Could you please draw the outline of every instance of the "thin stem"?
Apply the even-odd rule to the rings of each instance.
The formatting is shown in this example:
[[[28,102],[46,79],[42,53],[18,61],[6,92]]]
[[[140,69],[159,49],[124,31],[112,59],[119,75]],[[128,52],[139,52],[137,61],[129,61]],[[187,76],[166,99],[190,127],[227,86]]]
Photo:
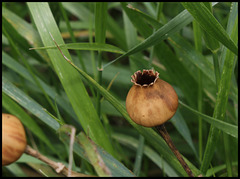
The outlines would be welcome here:
[[[68,171],[69,169],[62,164],[63,163],[53,161],[48,158],[45,156],[44,156],[37,151],[32,148],[28,145],[27,144],[25,151],[25,153],[42,161],[52,167],[57,173],[61,173],[66,176],[68,176]],[[71,176],[74,177],[72,176],[85,177],[91,177],[93,176],[82,174],[83,173],[79,173],[72,171],[71,172]]]
[[[164,125],[164,124],[160,125],[155,127],[159,133],[163,138],[168,145],[179,161],[182,166],[186,172],[190,177],[194,177],[194,176],[191,170],[182,157],[180,153],[175,146],[173,142]]]

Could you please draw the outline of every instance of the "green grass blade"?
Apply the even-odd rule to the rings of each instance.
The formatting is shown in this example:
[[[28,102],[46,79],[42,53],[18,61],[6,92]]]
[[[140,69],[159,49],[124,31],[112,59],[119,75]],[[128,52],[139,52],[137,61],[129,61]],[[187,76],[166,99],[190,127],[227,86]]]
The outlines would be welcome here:
[[[228,96],[230,88],[232,73],[234,65],[234,60],[235,56],[229,48],[226,53],[226,57],[224,62],[223,71],[221,75],[221,78],[219,86],[218,94],[214,110],[213,118],[219,118],[220,120],[224,120],[225,118],[226,111],[228,100]],[[216,148],[219,135],[220,131],[212,126],[210,130],[209,135],[203,160],[201,167],[201,171],[206,172],[212,159],[215,149]],[[235,43],[237,43],[238,35],[238,17],[236,17],[234,27],[231,33],[230,33],[231,38],[234,39]]]
[[[216,53],[220,47],[220,46],[219,42],[205,31],[203,31],[203,37],[207,47],[214,53]],[[204,4],[208,9],[212,14],[212,9],[211,2],[204,2]]]
[[[133,171],[136,176],[139,176],[141,169],[142,163],[142,159],[144,147],[144,138],[141,134],[139,137],[139,143],[136,154],[134,165]]]
[[[202,32],[200,27],[198,23],[197,23],[194,19],[193,24],[194,42],[196,51],[202,53]],[[203,153],[203,121],[201,120],[201,116],[199,116],[198,119],[198,147],[199,161],[201,164]],[[203,113],[203,87],[202,83],[203,79],[202,76],[203,76],[201,71],[199,69],[198,72],[198,82],[199,80],[198,87],[198,98],[197,96],[198,102],[197,107],[199,112]]]
[[[202,73],[206,75],[206,77],[210,79],[213,84],[217,83],[215,81],[213,69],[213,65],[199,52],[194,49],[193,46],[182,37],[178,35],[175,35],[170,38],[169,39],[170,44],[186,55],[188,61],[197,67]]]
[[[228,176],[232,177],[234,172],[233,166],[233,162],[235,159],[235,152],[236,154],[238,149],[231,145],[233,143],[231,138],[225,134],[223,134],[223,140],[225,152],[225,161],[226,165],[227,175]],[[231,34],[232,30],[233,30],[236,19],[236,18],[238,15],[238,2],[233,2],[231,5],[231,11],[228,19],[227,30],[228,34]],[[238,97],[236,97],[234,101],[234,106],[237,106],[238,102]],[[221,56],[225,56],[226,52],[226,48],[223,48],[223,52],[222,52]],[[233,76],[232,80],[234,85],[231,86],[235,86],[237,88],[236,82],[234,83],[235,76]],[[230,121],[228,117],[226,117],[227,120],[225,121]],[[230,88],[230,94],[232,90]],[[236,119],[238,119],[238,118],[236,115]],[[238,36],[237,37],[238,39]],[[237,121],[236,122],[237,124]]]
[[[85,152],[88,152],[85,150],[89,150],[86,148],[90,146],[92,147],[88,149],[92,152],[94,150],[97,152],[94,154],[93,152],[92,155],[94,156],[95,154],[98,155],[102,158],[103,161],[105,166],[110,170],[112,176],[115,177],[131,177],[135,176],[129,169],[125,167],[122,163],[117,160],[107,152],[88,138],[85,134],[81,133],[79,133],[81,134],[75,137],[74,148],[74,152],[78,155],[85,160],[90,163],[98,158],[94,158],[90,159],[93,161],[90,161],[89,156],[91,154],[86,155]],[[70,138],[69,137],[69,132],[72,130],[67,126],[69,125],[63,125],[59,130],[60,139],[67,145],[69,145]],[[92,163],[92,165],[100,165],[96,167],[101,167],[101,164],[102,163]],[[82,141],[81,138],[84,138],[85,141]],[[85,147],[82,147],[83,143],[84,143]],[[104,171],[100,171],[103,172],[104,174]]]
[[[39,36],[37,32],[33,27],[33,26],[25,21],[9,10],[3,7],[2,10],[2,14],[5,19],[16,29],[18,33],[22,36],[31,44],[36,47],[37,46],[42,46],[42,43]],[[49,59],[49,57],[48,57],[46,52],[44,51],[37,51],[37,53],[39,53],[47,62]]]
[[[150,159],[159,167],[170,177],[177,177],[179,176],[171,166],[156,152],[149,146],[148,145],[144,145],[144,151],[143,149],[144,155],[145,155]],[[129,148],[132,148],[134,151],[138,149],[138,145],[139,141],[133,137],[131,136],[118,133],[114,133],[112,137],[122,144]]]
[[[106,2],[96,2],[95,17],[95,42],[98,43],[105,43],[106,34],[107,20],[107,13],[108,3]]]
[[[107,10],[108,6],[107,2],[96,2],[95,5],[95,42],[98,43],[105,43],[106,34],[107,18]],[[102,67],[102,53],[100,50],[98,53],[98,67],[97,80],[100,85],[102,85],[102,72],[103,74]],[[100,99],[101,101],[101,96],[99,92],[97,92],[96,105],[96,109],[99,117],[101,117],[101,104]]]
[[[88,133],[89,131],[89,136],[98,144],[103,147],[107,151],[112,154],[114,153],[113,148],[101,123],[98,117],[95,109],[89,97],[81,79],[79,75],[76,71],[72,70],[65,60],[60,59],[64,59],[62,55],[58,50],[53,49],[51,50],[47,50],[48,54],[49,55],[56,72],[70,101],[75,112],[85,132]],[[60,44],[64,44],[63,40],[60,33],[49,7],[47,3],[27,3],[39,33],[43,42],[44,46],[50,46],[54,44],[49,33],[53,34],[55,41]],[[63,53],[70,59],[71,59],[68,51],[63,49]]]
[[[210,35],[219,41],[225,46],[231,50],[234,54],[238,55],[238,48],[231,38],[229,36],[225,30],[212,14],[204,4],[205,3],[197,2],[185,2],[181,4],[192,14],[192,15],[205,31]]]
[[[62,44],[58,46],[64,49],[79,50],[85,50],[98,51],[102,51],[116,53],[122,54],[125,53],[124,51],[117,47],[110,44],[96,43],[70,43],[66,44]],[[55,46],[48,46],[46,47],[39,47],[29,49],[31,50],[40,50],[53,49],[57,49],[57,47]]]
[[[171,121],[172,123],[179,133],[184,139],[191,148],[195,156],[197,157],[197,152],[195,148],[194,143],[192,139],[190,130],[186,122],[180,112],[181,111],[177,111],[173,117],[172,116]]]
[[[48,85],[43,81],[39,78],[37,77],[38,80],[41,85],[46,92],[52,99],[52,100],[56,100],[57,104],[62,107],[62,109],[66,111],[72,118],[76,118],[76,116],[69,102],[62,96],[57,93],[57,91]],[[25,79],[33,83],[34,85],[34,81],[30,74],[28,73],[27,69],[13,59],[7,54],[4,52],[2,52],[2,64],[5,65],[12,70]]]
[[[80,142],[82,146],[85,151],[85,153],[87,157],[95,169],[95,170],[100,177],[107,176],[112,176],[110,169],[107,167],[102,158],[97,149],[97,147],[85,134],[81,132],[77,137],[79,142]]]
[[[171,35],[177,32],[193,20],[192,16],[186,11],[184,11],[170,21],[161,28],[159,29],[154,33],[142,42],[128,51],[127,52],[116,59],[105,65],[102,67],[104,68],[108,66],[118,60],[135,53],[145,49],[149,47],[157,44],[169,37]],[[123,4],[123,7],[126,12],[127,12],[127,7],[124,6],[127,4]]]
[[[112,61],[104,65],[103,68],[104,68],[117,61],[118,60],[135,53],[145,49],[149,47],[157,44],[164,40],[173,34],[177,32],[192,21],[194,19],[193,18],[190,13],[189,13],[185,10],[182,12],[161,28],[160,28],[146,39],[142,42],[136,46],[135,46],[124,54]],[[122,6],[125,11],[128,15],[134,11],[138,14],[139,10],[135,10],[134,8],[130,7],[130,10],[127,6],[126,3],[122,3]],[[135,23],[141,23],[141,21],[137,21],[135,18]],[[148,28],[144,27],[143,26],[142,31],[144,31]],[[136,14],[132,14],[136,17],[137,18]],[[147,18],[149,17],[144,15],[146,19]],[[149,31],[145,32],[148,33]]]
[[[81,3],[75,2],[64,2],[63,4],[64,8],[83,21],[88,22],[94,17],[93,13],[83,5]],[[108,21],[107,19],[108,24],[107,25],[107,30],[115,37],[119,37],[113,40],[117,43],[120,48],[126,50],[126,42],[123,31],[122,30],[119,25],[115,22],[111,16],[108,16]]]
[[[44,111],[44,108],[37,103],[23,92],[19,89],[3,76],[2,79],[2,90],[3,92],[14,100],[16,101],[23,107],[29,111],[44,122],[48,126],[55,130],[57,130],[60,126],[58,122],[57,122]]]
[[[187,105],[180,101],[179,100],[179,104],[184,107],[191,111],[192,112],[202,117],[202,119],[209,123],[220,130],[221,130],[227,134],[228,134],[236,138],[238,138],[238,126],[230,124],[220,120],[220,117],[218,118],[211,117],[201,113],[193,109]]]
[[[77,41],[75,37],[69,21],[67,14],[64,8],[63,7],[62,2],[57,3],[59,4],[59,7],[65,21],[67,28],[68,32],[70,33],[71,39],[73,43],[76,43]],[[84,63],[83,62],[82,56],[80,52],[78,51],[76,51],[78,57],[82,67],[85,72],[86,70],[86,68]]]
[[[19,105],[8,96],[4,93],[2,93],[2,106],[6,109],[12,114],[18,117],[24,125],[25,126],[35,135],[45,143],[46,143],[49,148],[53,151],[55,151],[53,144],[51,143],[45,134],[42,130],[37,124],[36,121],[31,118]]]

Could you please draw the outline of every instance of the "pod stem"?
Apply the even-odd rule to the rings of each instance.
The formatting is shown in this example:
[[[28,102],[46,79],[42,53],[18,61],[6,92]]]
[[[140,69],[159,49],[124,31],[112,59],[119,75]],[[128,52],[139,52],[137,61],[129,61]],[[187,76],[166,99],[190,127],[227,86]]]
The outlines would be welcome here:
[[[166,129],[164,124],[160,125],[155,127],[160,135],[161,135],[172,151],[179,161],[182,166],[186,172],[190,177],[194,177],[194,176],[191,170],[187,164],[182,157],[180,153],[175,146],[172,140],[171,139],[171,138]]]

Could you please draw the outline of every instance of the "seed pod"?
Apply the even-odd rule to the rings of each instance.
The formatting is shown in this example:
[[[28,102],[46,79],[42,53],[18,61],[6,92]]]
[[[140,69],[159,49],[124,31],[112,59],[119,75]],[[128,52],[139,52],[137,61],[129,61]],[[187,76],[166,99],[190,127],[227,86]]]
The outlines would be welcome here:
[[[12,115],[2,113],[2,165],[8,165],[18,160],[24,151],[26,147],[26,137],[24,128],[22,124],[18,118]]]
[[[160,125],[164,123],[172,117],[175,113],[178,107],[178,97],[175,91],[171,85],[163,80],[159,79],[159,73],[152,70],[143,70],[143,72],[139,71],[135,72],[131,80],[134,84],[129,91],[126,100],[126,108],[129,115],[132,120],[136,123],[143,126],[148,127],[152,127]]]

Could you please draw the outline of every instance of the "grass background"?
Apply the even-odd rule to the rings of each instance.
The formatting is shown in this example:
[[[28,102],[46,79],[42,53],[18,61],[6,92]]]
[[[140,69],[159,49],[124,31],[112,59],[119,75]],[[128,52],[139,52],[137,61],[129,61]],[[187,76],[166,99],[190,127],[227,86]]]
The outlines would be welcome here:
[[[152,129],[139,126],[132,122],[125,109],[125,100],[127,93],[131,86],[130,77],[137,70],[153,68],[160,73],[160,78],[173,85],[179,97],[179,110],[166,126],[176,146],[193,171],[195,176],[200,174],[208,176],[238,176],[238,62],[238,46],[238,3],[133,3],[129,4],[114,2],[112,3],[3,3],[2,12],[2,46],[2,100],[3,112],[14,114],[21,120],[25,127],[29,144],[48,157],[68,165],[69,141],[69,127],[63,124],[73,125],[76,129],[78,134],[75,140],[73,170],[82,173],[101,176],[185,176],[187,175],[160,136]],[[44,164],[24,154],[17,162],[3,168],[3,176],[56,176],[57,174]],[[76,64],[75,68],[67,62],[54,44],[49,33],[50,32],[66,57]],[[94,158],[101,158],[103,163],[94,162]],[[45,47],[44,49],[28,50],[33,47]],[[90,142],[86,136],[90,137],[95,143]]]

